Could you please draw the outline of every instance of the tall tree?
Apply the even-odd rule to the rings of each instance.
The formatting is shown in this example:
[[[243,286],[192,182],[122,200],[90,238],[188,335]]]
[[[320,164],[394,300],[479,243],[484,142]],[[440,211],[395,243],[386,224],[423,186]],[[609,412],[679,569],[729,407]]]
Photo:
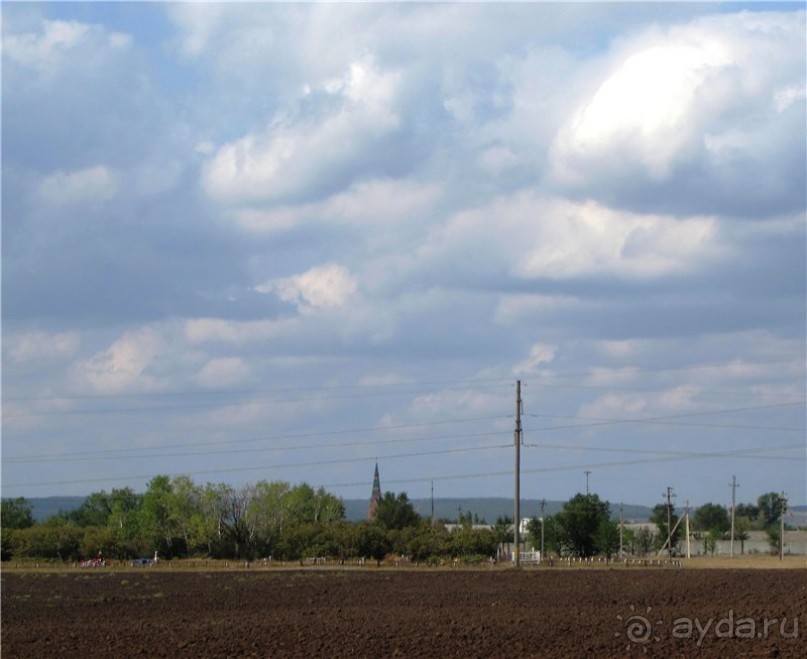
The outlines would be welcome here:
[[[2,499],[0,511],[0,525],[4,529],[19,529],[28,528],[34,525],[33,512],[33,507],[31,503],[23,497]]]
[[[600,500],[597,494],[577,494],[564,504],[562,511],[555,515],[555,519],[558,547],[564,553],[582,557],[587,557],[597,554],[601,549],[600,544],[605,536],[600,537],[600,531],[601,525],[609,520],[610,514],[610,505]]]
[[[712,503],[706,503],[697,509],[694,516],[694,525],[697,530],[704,533],[712,531],[720,537],[730,529],[730,520],[728,512],[725,507]]]
[[[154,545],[161,553],[171,555],[172,537],[169,508],[169,499],[171,492],[171,483],[168,475],[158,475],[151,479],[147,485],[147,489],[143,497],[141,509],[141,522],[145,535],[150,538]]]
[[[420,517],[414,509],[405,492],[399,493],[397,498],[393,492],[386,492],[379,503],[376,514],[375,522],[387,529],[400,529],[418,525],[420,521]]]
[[[758,498],[758,507],[761,515],[764,521],[764,525],[768,527],[777,523],[782,513],[783,503],[782,497],[777,492],[769,492],[762,495]]]

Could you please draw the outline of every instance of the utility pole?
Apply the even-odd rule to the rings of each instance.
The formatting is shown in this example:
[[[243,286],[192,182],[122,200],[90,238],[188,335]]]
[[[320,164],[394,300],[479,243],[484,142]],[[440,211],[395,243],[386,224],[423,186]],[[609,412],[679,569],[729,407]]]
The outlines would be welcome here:
[[[619,559],[623,558],[623,528],[624,524],[623,519],[623,503],[620,503],[620,512],[619,535]]]
[[[544,537],[545,515],[545,501],[546,500],[542,499],[541,504],[541,560],[544,561]]]
[[[672,489],[673,488],[668,486],[666,490],[667,508],[668,534],[668,556],[671,561],[672,559],[672,526],[671,522],[672,512],[672,503],[671,501],[674,496]]]
[[[514,437],[515,457],[515,477],[514,500],[514,562],[516,567],[520,567],[520,456],[520,447],[522,440],[521,414],[522,410],[521,387],[521,381],[517,379],[516,388],[516,416]]]
[[[588,497],[589,493],[589,476],[592,472],[589,470],[585,470],[584,473],[586,477],[586,494]]]
[[[434,497],[434,488],[433,479],[431,482],[431,523],[433,527],[435,524],[435,520]]]
[[[731,514],[730,547],[730,557],[733,557],[735,530],[735,517],[736,495],[736,489],[738,486],[735,475],[733,475],[731,485],[730,483],[732,494]]]
[[[782,492],[781,497],[780,526],[780,537],[779,541],[780,557],[780,561],[783,561],[784,557],[784,529],[785,531],[784,517],[787,510],[787,506],[788,502],[784,492]]]
[[[685,514],[686,549],[686,555],[687,559],[691,558],[690,545],[690,528],[689,507],[689,503],[687,499],[686,503]]]

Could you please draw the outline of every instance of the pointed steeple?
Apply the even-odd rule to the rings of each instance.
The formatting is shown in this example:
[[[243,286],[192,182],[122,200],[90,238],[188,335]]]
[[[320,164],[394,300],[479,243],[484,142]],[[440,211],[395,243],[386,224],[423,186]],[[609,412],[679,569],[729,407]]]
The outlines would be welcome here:
[[[377,509],[382,497],[378,467],[377,461],[375,467],[372,492],[370,502],[367,513],[367,519],[371,521],[375,519]]]

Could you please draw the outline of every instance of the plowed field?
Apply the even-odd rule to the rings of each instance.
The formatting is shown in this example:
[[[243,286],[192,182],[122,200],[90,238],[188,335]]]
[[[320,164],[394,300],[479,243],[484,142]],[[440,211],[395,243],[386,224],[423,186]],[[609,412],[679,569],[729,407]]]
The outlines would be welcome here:
[[[807,656],[807,570],[732,570],[640,569],[403,571],[369,568],[358,570],[256,570],[199,572],[162,570],[115,571],[108,569],[86,571],[2,573],[2,657],[19,657],[353,657],[562,657],[643,656],[674,657]]]

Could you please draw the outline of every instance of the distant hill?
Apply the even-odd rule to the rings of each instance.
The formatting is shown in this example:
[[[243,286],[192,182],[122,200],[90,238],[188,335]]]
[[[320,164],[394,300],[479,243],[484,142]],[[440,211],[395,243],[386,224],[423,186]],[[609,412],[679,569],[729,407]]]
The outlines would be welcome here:
[[[485,523],[493,524],[498,517],[513,517],[513,500],[508,498],[494,498],[469,497],[465,498],[441,498],[434,501],[436,519],[456,520],[459,513],[466,514],[470,512]],[[86,497],[76,496],[55,496],[53,497],[27,498],[33,507],[33,516],[35,521],[41,521],[61,511],[69,511],[80,508]],[[344,499],[347,521],[359,521],[365,519],[369,501],[368,499]],[[625,521],[647,521],[651,513],[651,507],[625,504],[622,509]],[[521,505],[521,517],[541,517],[541,500],[523,499]],[[423,517],[431,517],[431,499],[412,499],[413,508]],[[547,516],[556,514],[562,507],[565,501],[545,501],[544,513]],[[611,503],[612,518],[619,519],[619,505]]]
[[[506,498],[472,498],[442,498],[434,500],[435,518],[442,519],[456,520],[460,513],[464,515],[470,512],[485,523],[493,524],[498,517],[513,517],[513,500]],[[345,500],[346,518],[351,521],[358,521],[365,518],[369,502],[366,498]],[[623,516],[626,521],[647,521],[653,509],[646,506],[624,504],[623,509]],[[522,517],[541,517],[541,500],[525,499],[521,503],[520,511]],[[412,505],[422,517],[431,517],[431,499],[411,499]],[[561,510],[566,501],[545,501],[544,514],[548,516],[553,515]],[[619,519],[619,504],[611,504],[612,518]]]
[[[55,497],[26,498],[33,508],[32,513],[33,517],[36,522],[42,521],[62,511],[68,512],[79,508],[84,502],[87,497],[81,496],[53,496]]]

